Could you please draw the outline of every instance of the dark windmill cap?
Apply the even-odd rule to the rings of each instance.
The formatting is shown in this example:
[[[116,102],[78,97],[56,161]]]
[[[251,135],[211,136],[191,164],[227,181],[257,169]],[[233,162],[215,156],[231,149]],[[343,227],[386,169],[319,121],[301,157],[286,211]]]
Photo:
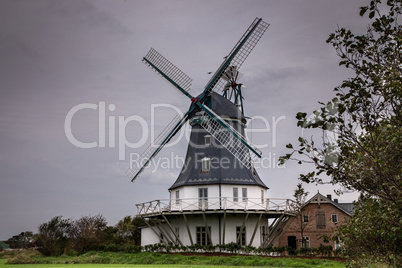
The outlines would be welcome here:
[[[186,157],[185,164],[175,183],[168,189],[171,190],[182,186],[199,185],[224,184],[245,185],[253,185],[260,186],[267,189],[268,188],[262,181],[255,170],[251,170],[245,167],[225,148],[216,141],[213,142],[217,143],[210,146],[205,146],[205,136],[210,134],[198,124],[193,124]],[[240,109],[230,101],[224,97],[216,93],[212,92],[209,98],[203,104],[208,105],[213,111],[223,118],[236,119],[230,123],[237,129],[241,129],[244,135],[244,129],[239,121],[246,122],[245,118]],[[201,162],[203,158],[211,159],[211,168],[206,172],[203,171]]]

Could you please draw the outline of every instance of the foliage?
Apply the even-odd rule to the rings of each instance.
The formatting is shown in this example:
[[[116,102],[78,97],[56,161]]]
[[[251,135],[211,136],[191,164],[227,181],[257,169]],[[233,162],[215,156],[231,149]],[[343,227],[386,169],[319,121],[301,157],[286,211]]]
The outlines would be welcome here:
[[[142,252],[137,254],[117,252],[99,252],[91,251],[79,256],[44,257],[34,253],[17,252],[13,257],[8,259],[8,264],[21,264],[25,263],[46,264],[123,264],[150,265],[184,265],[188,266],[199,265],[203,267],[210,266],[256,266],[279,267],[344,267],[343,263],[332,260],[322,259],[281,258],[276,258],[256,256],[233,255],[233,254],[227,256],[223,255],[218,256],[204,255],[195,255],[173,254],[160,253]]]
[[[84,216],[77,220],[72,222],[68,229],[68,235],[73,249],[78,252],[83,253],[90,249],[95,248],[102,244],[105,240],[105,231],[107,228],[107,220],[101,215],[99,214],[94,216]]]
[[[140,227],[144,226],[145,224],[144,220],[140,217],[136,217],[126,216],[121,220],[117,223],[116,227],[118,230],[117,234],[120,240],[121,241],[130,242],[134,245],[140,246],[141,242],[141,232]]]
[[[350,243],[345,243],[346,249],[350,255],[363,257],[372,256],[371,243],[358,241],[378,241],[383,250],[378,251],[382,259],[388,260],[400,253],[397,249],[400,244],[402,204],[402,117],[401,110],[402,82],[402,57],[401,52],[402,26],[398,24],[398,17],[401,13],[402,5],[401,0],[389,0],[384,3],[379,0],[371,0],[368,6],[361,7],[360,16],[367,14],[371,22],[364,35],[356,35],[342,27],[328,37],[327,42],[333,45],[341,60],[339,64],[354,71],[355,76],[346,80],[335,89],[336,95],[329,103],[320,103],[321,107],[310,116],[303,112],[297,113],[298,126],[306,130],[320,130],[324,134],[319,139],[300,137],[298,148],[288,143],[287,148],[292,149],[290,153],[281,158],[282,162],[292,159],[301,163],[312,163],[316,170],[300,176],[301,180],[308,183],[330,183],[340,185],[339,193],[349,190],[358,191],[365,197],[360,200],[361,207],[352,220],[348,229],[344,229],[345,240],[350,237]],[[385,222],[393,222],[389,227],[370,232],[368,226],[377,226],[380,219]],[[322,177],[328,175],[329,181]]]
[[[21,232],[21,233],[10,238],[6,241],[4,242],[10,246],[10,248],[16,249],[17,248],[27,248],[32,246],[33,239],[34,237],[33,232],[27,231],[25,232]]]
[[[372,256],[375,261],[381,262],[385,262],[396,265],[401,265],[402,246],[402,233],[401,229],[402,221],[398,210],[395,205],[390,205],[383,202],[385,201],[368,198],[370,199],[361,200],[356,204],[355,215],[347,225],[342,226],[336,231],[335,236],[338,243],[343,243],[348,250],[348,254],[355,259],[361,259],[360,248],[364,248],[364,254],[367,256]]]
[[[34,240],[32,244],[37,247],[40,252],[47,256],[58,256],[64,253],[70,255],[82,254],[88,251],[93,250],[132,252],[136,252],[140,251],[139,247],[140,239],[140,231],[139,227],[145,224],[141,218],[128,216],[123,219],[115,226],[107,226],[107,221],[101,214],[93,216],[82,216],[79,220],[64,219],[60,216],[55,217],[48,222],[40,225],[38,234],[34,235]],[[25,232],[25,237],[33,233]]]
[[[61,216],[57,216],[53,218],[48,222],[41,224],[39,227],[39,231],[35,238],[35,243],[41,253],[47,256],[58,256],[65,252],[64,251],[68,243],[68,229],[71,225],[71,221],[68,219],[64,219],[63,220]]]

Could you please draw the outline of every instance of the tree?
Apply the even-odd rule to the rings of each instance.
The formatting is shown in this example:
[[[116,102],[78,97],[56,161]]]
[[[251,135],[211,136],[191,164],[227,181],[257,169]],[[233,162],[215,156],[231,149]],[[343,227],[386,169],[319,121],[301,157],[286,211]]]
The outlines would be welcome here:
[[[100,214],[93,216],[84,216],[77,220],[73,221],[68,230],[68,234],[71,241],[72,247],[76,252],[83,253],[90,249],[94,249],[103,243],[104,243],[106,234],[105,230],[107,229],[107,222],[105,218]]]
[[[310,116],[303,112],[299,112],[296,117],[298,121],[297,125],[305,130],[320,130],[324,134],[318,139],[313,136],[309,139],[303,137],[299,137],[299,145],[296,149],[291,143],[287,145],[291,152],[280,159],[282,162],[292,159],[301,163],[312,163],[316,170],[300,175],[300,180],[309,183],[330,183],[342,186],[338,193],[349,190],[358,191],[362,194],[358,212],[352,221],[362,217],[368,213],[378,213],[379,208],[388,212],[384,216],[391,217],[398,214],[395,229],[384,229],[390,238],[382,254],[387,259],[389,255],[400,256],[401,249],[392,242],[401,244],[402,184],[401,180],[402,168],[402,120],[401,107],[402,85],[402,57],[401,53],[402,29],[397,20],[402,11],[402,2],[397,0],[388,0],[385,5],[379,0],[371,0],[369,5],[360,8],[360,16],[367,16],[372,21],[364,35],[355,35],[349,30],[340,28],[330,35],[327,42],[332,44],[341,59],[339,64],[354,71],[355,76],[346,80],[335,90],[336,96],[327,103],[320,103],[321,107]],[[370,251],[363,243],[358,251],[368,256]],[[366,231],[363,226],[356,225],[359,235],[364,236]],[[371,216],[371,224],[377,224]]]
[[[31,246],[32,246],[32,244],[34,236],[32,232],[28,231],[24,232],[21,232],[21,233],[10,238],[6,241],[5,242],[12,248],[27,248]]]
[[[38,249],[41,253],[47,256],[58,256],[64,253],[65,250],[68,243],[68,237],[67,232],[72,222],[68,219],[64,219],[63,220],[61,216],[57,216],[53,218],[48,222],[41,224],[39,227],[39,231],[35,238],[34,242]]]
[[[339,244],[343,244],[350,256],[361,261],[359,264],[365,267],[370,265],[370,263],[365,263],[362,254],[369,256],[376,261],[385,261],[396,266],[400,265],[400,261],[402,238],[400,229],[401,227],[401,215],[395,212],[399,211],[393,206],[379,199],[367,198],[363,196],[355,205],[355,213],[348,223],[339,227],[335,233],[334,240]]]
[[[308,220],[307,223],[304,219],[306,198],[310,192],[306,192],[302,185],[302,183],[298,183],[293,196],[294,198],[293,209],[296,214],[296,218],[295,219],[297,223],[296,226],[297,226],[297,230],[296,231],[300,232],[301,238],[300,240],[301,244],[301,248],[304,248],[306,243],[304,235],[304,231],[310,222]]]
[[[118,230],[118,235],[122,243],[128,244],[132,243],[137,246],[141,245],[141,231],[140,227],[141,227],[145,225],[144,219],[140,217],[135,217],[127,216],[118,222],[116,226]]]

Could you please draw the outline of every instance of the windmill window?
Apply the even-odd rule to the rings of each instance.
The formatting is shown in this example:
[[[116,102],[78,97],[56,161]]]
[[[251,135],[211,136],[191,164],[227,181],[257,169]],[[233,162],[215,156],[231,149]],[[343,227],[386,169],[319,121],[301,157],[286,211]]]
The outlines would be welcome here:
[[[201,226],[203,227],[196,227],[196,243],[200,245],[210,245],[211,243],[209,237],[208,239],[208,234],[207,230],[205,226]],[[212,227],[208,226],[208,231],[211,232],[211,228]]]
[[[206,147],[207,146],[213,145],[212,144],[212,136],[210,135],[205,135],[204,138]]]
[[[199,209],[203,209],[203,210],[208,208],[208,188],[200,188],[198,189],[199,195]]]
[[[267,238],[267,228],[268,230],[267,226],[261,226],[261,241],[263,245],[266,240]]]
[[[179,205],[180,203],[180,192],[181,191],[177,190],[175,192],[175,201],[176,205]]]
[[[201,172],[204,173],[208,173],[210,171],[211,165],[211,158],[204,157],[206,158],[201,159]]]
[[[247,201],[247,188],[242,188],[242,201]]]
[[[264,190],[261,190],[261,203],[264,204]]]
[[[331,220],[333,223],[337,223],[338,221],[338,215],[336,214],[332,214],[331,216]]]
[[[238,202],[238,189],[239,188],[235,187],[233,189],[233,202]]]
[[[245,246],[246,244],[246,228],[242,226],[243,227],[237,226],[236,229],[236,233],[237,243],[242,246]]]

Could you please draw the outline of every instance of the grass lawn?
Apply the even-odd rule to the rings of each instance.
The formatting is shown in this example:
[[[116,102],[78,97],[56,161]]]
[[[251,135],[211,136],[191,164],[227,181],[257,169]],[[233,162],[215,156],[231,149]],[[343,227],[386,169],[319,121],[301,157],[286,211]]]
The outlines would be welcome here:
[[[63,268],[91,268],[95,267],[108,268],[114,268],[121,267],[125,268],[152,267],[169,268],[192,267],[208,267],[212,268],[235,267],[248,267],[252,266],[257,267],[333,267],[340,268],[346,267],[344,263],[338,261],[325,259],[282,258],[277,258],[257,256],[246,256],[242,255],[220,256],[190,255],[174,254],[168,254],[144,252],[140,253],[104,252],[89,252],[79,256],[69,256],[63,255],[59,257],[46,257],[35,251],[18,251],[20,252],[0,253],[0,268],[48,268],[52,267]]]

